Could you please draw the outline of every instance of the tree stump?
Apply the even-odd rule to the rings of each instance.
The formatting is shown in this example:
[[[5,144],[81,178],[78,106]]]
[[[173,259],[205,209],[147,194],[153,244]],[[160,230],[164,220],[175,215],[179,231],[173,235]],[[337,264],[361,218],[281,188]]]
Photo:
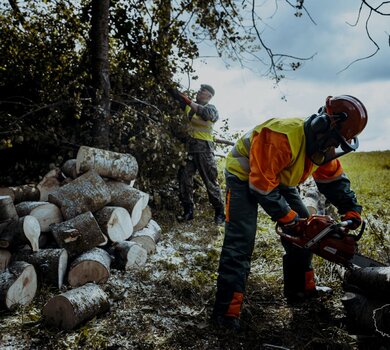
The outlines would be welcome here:
[[[23,216],[28,215],[34,216],[38,221],[40,225],[41,232],[49,232],[51,224],[59,223],[63,221],[61,210],[54,204],[40,201],[36,202],[29,201],[31,202],[22,202],[16,205],[16,210],[19,216]]]
[[[76,170],[78,174],[94,169],[99,175],[117,180],[130,181],[136,178],[138,171],[138,163],[133,155],[114,152],[85,146],[81,146],[78,152],[76,160]]]
[[[346,286],[350,285],[358,287],[366,295],[376,297],[388,302],[390,302],[390,265],[385,267],[367,267],[351,270],[345,271],[343,281]]]
[[[0,222],[5,221],[11,219],[17,219],[18,215],[15,206],[11,197],[11,196],[6,195],[8,196],[0,196]]]
[[[93,282],[98,284],[102,284],[106,282],[110,276],[110,270],[111,258],[109,254],[104,250],[100,248],[93,248],[93,249],[84,253],[75,259],[72,263],[69,270],[68,277],[68,281],[71,287],[77,287],[85,284],[89,282]]]
[[[18,245],[28,243],[31,247],[33,251],[39,251],[39,239],[41,231],[40,226],[38,220],[34,217],[30,215],[26,215],[15,220],[10,220],[6,222],[0,223],[0,248],[12,248]]]
[[[4,271],[7,267],[9,264],[11,260],[11,254],[8,250],[2,249],[0,249],[0,272]]]
[[[138,231],[142,229],[147,226],[147,225],[152,218],[152,212],[150,207],[148,206],[147,206],[143,209],[142,213],[141,218],[138,223],[134,226],[134,232]]]
[[[48,194],[58,189],[60,186],[61,181],[60,180],[61,175],[61,171],[59,168],[55,168],[48,172],[43,178],[37,186],[40,192],[40,201],[47,201],[48,199]]]
[[[345,310],[351,332],[355,334],[360,334],[369,335],[379,331],[390,335],[390,304],[385,304],[378,300],[369,299],[364,295],[357,293],[347,292],[342,298],[341,300]]]
[[[143,266],[146,262],[147,258],[147,252],[145,248],[134,242],[128,241],[121,242],[115,243],[109,252],[114,256],[113,267],[118,269],[125,270],[130,269],[133,267]]]
[[[102,178],[95,172],[89,171],[68,184],[49,194],[48,201],[60,207],[62,213],[65,220],[68,220],[88,211],[94,212],[102,208],[111,201],[111,197],[108,186],[107,186]]]
[[[143,210],[148,204],[149,198],[149,194],[148,194],[130,186],[120,182],[112,181],[108,181],[107,184],[110,190],[111,194],[111,201],[109,205],[114,206],[122,207],[126,209],[130,214],[133,226],[137,225],[141,218]]]
[[[11,263],[6,270],[0,273],[0,305],[10,310],[19,305],[26,305],[30,303],[35,296],[37,289],[37,276],[33,265],[27,263],[27,262],[20,261]]]
[[[24,261],[33,265],[37,273],[38,280],[41,284],[52,285],[60,289],[62,287],[68,264],[68,254],[66,250],[61,248],[55,249],[44,249],[37,252],[33,252],[26,250],[21,250],[14,254],[13,259],[15,261]]]
[[[53,325],[58,328],[66,330],[70,330],[81,324],[81,323],[90,319],[97,315],[109,310],[109,304],[108,297],[98,285],[92,283],[88,283],[83,286],[68,291],[52,298],[46,303],[43,309],[43,314],[45,321],[48,325]]]
[[[69,178],[74,179],[76,179],[78,174],[77,175],[76,163],[76,159],[69,159],[62,165],[61,169],[64,175]]]
[[[90,211],[58,224],[53,224],[51,227],[53,236],[59,247],[64,248],[68,251],[70,257],[74,257],[95,247],[102,243],[106,242],[106,238],[102,232],[96,220]]]
[[[28,184],[25,185],[13,187],[6,187],[0,188],[0,195],[9,196],[12,198],[14,205],[23,201],[39,201],[40,196],[40,192],[36,185]]]
[[[129,212],[124,208],[111,206],[107,206],[94,213],[94,215],[103,233],[113,242],[123,241],[127,239],[132,235],[133,231],[133,226],[131,218]]]
[[[143,229],[134,233],[131,239],[132,242],[135,242],[145,248],[148,254],[154,254],[156,250],[156,245],[160,239],[161,235],[161,229],[159,225],[154,220],[150,220],[147,226]]]

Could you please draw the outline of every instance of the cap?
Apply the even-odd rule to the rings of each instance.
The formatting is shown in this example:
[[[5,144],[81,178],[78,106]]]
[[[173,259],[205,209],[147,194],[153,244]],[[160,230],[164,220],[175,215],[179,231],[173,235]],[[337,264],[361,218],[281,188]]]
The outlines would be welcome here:
[[[213,87],[207,84],[201,84],[201,89],[205,89],[211,93],[213,97],[215,95],[215,91]]]

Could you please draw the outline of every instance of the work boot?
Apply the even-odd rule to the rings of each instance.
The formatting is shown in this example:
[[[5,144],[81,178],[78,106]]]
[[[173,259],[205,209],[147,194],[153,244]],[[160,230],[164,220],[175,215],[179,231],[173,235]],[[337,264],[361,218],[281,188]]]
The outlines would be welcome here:
[[[292,306],[302,304],[306,302],[326,296],[332,295],[333,291],[330,287],[324,286],[316,286],[315,289],[309,292],[303,292],[285,293],[286,301],[287,299],[287,304],[292,305]]]
[[[212,323],[216,328],[221,329],[232,331],[237,334],[241,329],[240,321],[239,318],[234,317],[230,316],[218,315],[212,315]]]
[[[178,215],[177,218],[177,219],[179,222],[183,222],[193,220],[194,216],[193,206],[189,205],[185,205],[187,206],[184,206],[184,211],[182,215]]]
[[[221,210],[216,210],[215,213],[214,220],[215,224],[220,225],[224,224],[225,220],[225,215],[223,209]]]

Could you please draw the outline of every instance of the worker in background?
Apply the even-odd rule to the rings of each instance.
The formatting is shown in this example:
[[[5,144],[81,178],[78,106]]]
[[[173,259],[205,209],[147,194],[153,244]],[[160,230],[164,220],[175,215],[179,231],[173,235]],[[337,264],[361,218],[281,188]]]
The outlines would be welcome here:
[[[300,227],[309,214],[299,195],[297,186],[312,175],[320,192],[336,207],[343,220],[351,220],[350,229],[356,229],[361,223],[361,207],[358,203],[355,194],[350,188],[350,182],[344,173],[340,162],[337,158],[358,148],[358,136],[367,124],[367,110],[357,98],[347,95],[336,97],[327,97],[325,106],[320,109],[318,113],[304,119],[299,118],[285,119],[274,118],[267,121],[245,134],[235,145],[227,156],[225,173],[226,177],[226,212],[225,235],[219,265],[216,297],[212,319],[217,326],[236,330],[240,328],[239,318],[244,296],[247,279],[250,271],[251,257],[254,247],[259,203],[271,219],[281,226],[284,231],[290,235],[298,235]],[[310,250],[301,248],[282,238],[282,242],[285,252],[283,260],[284,294],[290,304],[298,303],[317,295],[312,264],[312,254]]]
[[[203,83],[196,95],[195,103],[188,96],[174,89],[168,90],[171,94],[180,104],[188,119],[188,128],[189,136],[187,140],[187,157],[185,166],[181,167],[178,174],[179,188],[179,196],[183,209],[183,214],[178,217],[178,221],[188,221],[194,219],[194,208],[193,189],[194,177],[197,171],[198,171],[206,187],[209,200],[215,210],[214,220],[217,225],[223,224],[225,219],[224,208],[224,204],[221,193],[220,187],[217,180],[218,172],[214,155],[213,126],[219,117],[218,112],[215,106],[209,103],[215,93],[213,87]]]

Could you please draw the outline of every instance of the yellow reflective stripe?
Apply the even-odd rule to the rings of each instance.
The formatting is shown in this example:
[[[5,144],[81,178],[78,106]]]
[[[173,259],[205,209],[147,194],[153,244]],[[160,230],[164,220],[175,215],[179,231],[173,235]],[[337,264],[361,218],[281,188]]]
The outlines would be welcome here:
[[[249,188],[258,193],[262,195],[267,195],[273,190],[267,191],[263,191],[254,186],[250,181],[249,183]]]
[[[317,178],[315,181],[317,183],[330,183],[341,179],[346,177],[346,176],[344,173],[339,176],[329,179],[318,180]]]

